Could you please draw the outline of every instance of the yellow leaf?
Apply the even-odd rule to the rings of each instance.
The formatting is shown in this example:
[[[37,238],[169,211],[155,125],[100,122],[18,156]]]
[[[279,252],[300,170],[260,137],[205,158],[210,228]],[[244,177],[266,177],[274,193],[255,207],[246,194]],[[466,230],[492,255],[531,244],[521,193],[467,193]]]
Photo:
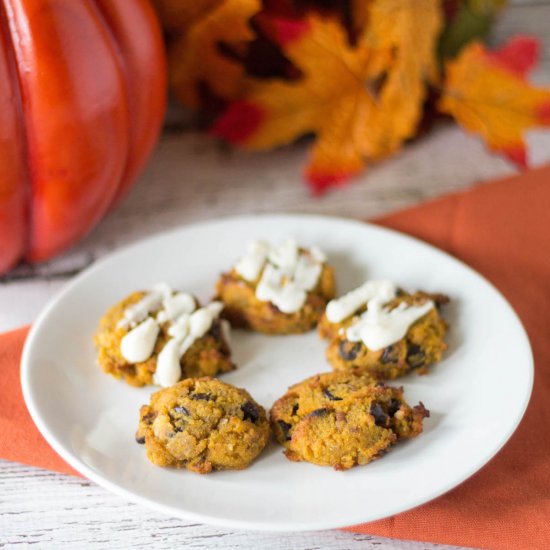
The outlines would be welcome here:
[[[512,161],[525,168],[527,162],[523,135],[524,131],[535,126],[550,125],[550,91],[533,87],[525,81],[525,74],[534,62],[534,39],[518,38],[495,53],[488,52],[482,44],[475,42],[465,47],[456,59],[445,64],[447,76],[439,106],[440,110],[453,116],[460,125],[470,132],[480,135],[491,149],[504,154]]]
[[[214,3],[212,8],[200,14],[186,32],[179,36],[170,47],[169,56],[171,84],[175,94],[182,102],[192,108],[198,108],[200,104],[199,86],[206,83],[214,93],[223,98],[230,99],[237,97],[242,89],[244,69],[240,63],[221,53],[220,44],[226,44],[238,49],[252,40],[255,35],[249,25],[249,19],[261,9],[261,0],[225,0]]]
[[[265,149],[291,142],[298,136],[312,132],[318,135],[306,173],[315,191],[344,180],[361,169],[365,159],[377,159],[394,151],[408,138],[414,134],[421,112],[426,89],[426,81],[436,77],[435,46],[441,23],[438,0],[369,0],[368,24],[359,37],[355,46],[349,44],[345,31],[338,22],[312,15],[303,20],[274,20],[282,52],[302,71],[303,77],[299,81],[263,80],[247,80],[247,91],[241,100],[232,104],[214,128],[214,133],[250,149]]]
[[[385,0],[373,3],[369,20],[370,24],[369,31],[365,36],[365,44],[375,50],[386,49],[393,59],[387,74],[386,85],[381,89],[375,126],[379,133],[379,151],[373,155],[375,158],[388,155],[395,151],[404,140],[413,136],[421,115],[426,92],[426,82],[436,83],[438,79],[437,60],[435,53],[436,40],[439,35],[442,23],[439,2],[430,0]]]

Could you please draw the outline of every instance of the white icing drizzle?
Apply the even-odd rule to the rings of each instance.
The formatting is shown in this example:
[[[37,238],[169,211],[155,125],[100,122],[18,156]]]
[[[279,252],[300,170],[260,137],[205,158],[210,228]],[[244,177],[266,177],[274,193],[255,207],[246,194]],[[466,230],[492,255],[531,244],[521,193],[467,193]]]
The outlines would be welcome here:
[[[327,304],[326,313],[327,319],[332,323],[339,323],[353,315],[363,306],[367,306],[367,310],[346,330],[340,327],[339,334],[345,335],[348,340],[353,342],[362,341],[370,350],[377,350],[382,349],[402,339],[406,334],[411,325],[431,310],[435,306],[431,300],[419,305],[410,305],[403,302],[393,309],[385,308],[384,305],[396,297],[397,287],[389,281],[385,280],[378,281],[368,281],[356,289],[349,292],[340,298],[331,301]]]
[[[259,300],[264,301],[272,301],[276,294],[278,289],[282,286],[283,273],[278,269],[269,263],[264,269],[260,280],[256,289],[256,295]]]
[[[284,243],[277,247],[272,247],[269,252],[268,256],[269,262],[279,268],[279,269],[286,277],[293,277],[299,257],[299,250],[297,244],[294,239],[287,239]]]
[[[375,299],[383,303],[389,302],[396,296],[397,288],[394,284],[386,280],[368,281],[356,289],[349,292],[340,298],[332,300],[327,304],[326,311],[327,319],[332,323],[338,323],[349,317],[362,307],[370,303],[371,300]]]
[[[198,339],[205,335],[211,327],[213,322],[219,315],[224,305],[220,302],[212,302],[204,307],[196,310],[190,315],[184,312],[169,329],[168,334],[172,337],[163,348],[159,354],[157,361],[157,367],[154,376],[154,382],[163,387],[167,387],[176,383],[181,377],[181,359],[186,352],[193,344]]]
[[[162,349],[157,358],[157,363],[156,370],[153,377],[155,383],[163,387],[168,387],[173,385],[179,381],[182,374],[180,360],[179,341],[175,339],[170,339]]]
[[[272,302],[282,313],[294,313],[302,308],[307,298],[307,292],[315,288],[319,280],[326,257],[318,247],[302,252],[293,239],[289,239],[279,246],[273,247],[262,241],[257,241],[250,244],[246,255],[237,262],[235,269],[244,279],[250,282],[254,282],[261,276],[256,288],[256,295],[259,300]]]
[[[370,300],[367,311],[361,316],[357,322],[347,329],[346,334],[347,339],[353,342],[362,341],[370,350],[380,350],[402,339],[406,334],[411,324],[429,312],[435,306],[431,300],[419,305],[409,305],[403,302],[391,310],[383,307],[382,303],[377,300]]]
[[[134,363],[146,361],[151,355],[153,351],[160,328],[156,320],[150,317],[148,317],[124,336],[121,341],[120,349],[123,356],[129,362]]]
[[[164,322],[178,318],[181,314],[190,314],[196,309],[196,303],[194,298],[192,295],[185,293],[177,293],[163,299],[162,308],[157,315],[157,320],[160,322]]]
[[[317,246],[313,246],[310,250],[311,255],[317,262],[321,263],[325,263],[327,260],[326,254]]]
[[[172,290],[166,283],[158,283],[136,303],[128,307],[124,310],[123,319],[120,320],[117,327],[122,328],[134,327],[139,323],[147,318],[150,312],[159,308],[163,301],[171,296]]]
[[[298,260],[295,268],[294,279],[295,284],[300,288],[308,291],[314,289],[317,284],[322,271],[322,263],[320,263],[309,256],[301,255]]]
[[[255,241],[249,244],[247,252],[235,265],[235,270],[246,280],[250,282],[256,281],[264,265],[269,253],[269,245],[262,241]]]
[[[199,309],[192,313],[189,319],[189,333],[196,339],[202,337],[210,328],[214,320],[219,314],[223,308],[223,304],[220,302],[214,302],[204,307]]]
[[[196,309],[197,305],[193,296],[185,293],[174,293],[166,283],[157,285],[138,302],[126,308],[119,326],[132,328],[121,340],[120,349],[123,356],[130,363],[144,362],[151,357],[160,329],[159,323],[171,323],[166,332],[170,337],[158,355],[155,373],[153,377],[155,383],[163,387],[171,386],[180,380],[182,374],[180,362],[183,356],[196,340],[204,336],[210,329],[215,319],[217,319],[223,308],[222,302],[213,302],[202,308]],[[155,319],[149,314],[160,308]],[[224,337],[228,330],[228,327],[222,327]]]
[[[189,326],[190,314],[182,313],[173,323],[169,328],[167,332],[170,337],[177,339],[182,339],[186,337],[189,332]]]
[[[306,297],[306,291],[298,287],[295,282],[289,281],[283,285],[283,279],[284,275],[282,271],[270,264],[267,264],[264,270],[256,289],[256,295],[259,300],[272,302],[278,309],[284,313],[292,313],[299,310],[304,304]]]

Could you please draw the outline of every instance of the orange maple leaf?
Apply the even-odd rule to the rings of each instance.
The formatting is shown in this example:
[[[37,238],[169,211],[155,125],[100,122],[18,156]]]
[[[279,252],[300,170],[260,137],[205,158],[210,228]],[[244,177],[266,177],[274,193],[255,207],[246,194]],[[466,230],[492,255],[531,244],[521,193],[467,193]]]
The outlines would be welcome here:
[[[349,44],[345,31],[338,22],[312,15],[300,20],[272,19],[271,36],[279,43],[284,54],[301,70],[303,76],[299,81],[261,80],[248,79],[244,99],[233,103],[213,128],[213,133],[248,149],[266,149],[291,142],[301,135],[313,132],[317,137],[305,175],[316,193],[331,185],[341,183],[362,169],[366,159],[376,159],[394,152],[406,139],[414,134],[421,112],[427,81],[436,75],[435,48],[441,22],[438,0],[369,0],[368,25],[359,37],[355,46]]]
[[[456,58],[445,65],[447,75],[439,105],[440,110],[453,116],[457,122],[467,130],[481,136],[491,150],[504,154],[509,160],[522,167],[527,167],[527,156],[523,136],[524,130],[543,125],[550,126],[550,91],[534,87],[525,81],[525,76],[535,62],[537,55],[537,43],[535,39],[523,37],[517,37],[495,52],[488,52],[482,44],[475,42],[466,46]]]
[[[202,11],[194,17],[192,25],[170,46],[169,59],[172,89],[177,97],[189,107],[196,109],[200,107],[200,84],[207,84],[214,93],[220,97],[230,99],[237,97],[241,92],[245,70],[241,63],[223,54],[220,50],[220,44],[227,44],[237,50],[251,41],[256,35],[249,25],[249,19],[261,9],[261,0],[225,0],[211,3],[211,9]]]

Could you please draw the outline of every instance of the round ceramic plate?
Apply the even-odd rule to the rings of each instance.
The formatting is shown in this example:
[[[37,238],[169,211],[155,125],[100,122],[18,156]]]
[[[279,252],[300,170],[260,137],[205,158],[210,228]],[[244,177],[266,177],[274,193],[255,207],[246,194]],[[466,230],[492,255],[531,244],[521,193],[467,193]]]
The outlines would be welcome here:
[[[516,428],[526,408],[532,387],[533,361],[528,339],[515,313],[498,291],[470,268],[434,248],[398,233],[364,223],[324,217],[274,215],[232,218],[189,226],[152,238],[115,253],[78,276],[40,315],[26,342],[22,362],[22,384],[26,403],[36,424],[53,448],[80,473],[122,496],[171,515],[191,520],[233,527],[272,530],[305,530],[341,527],[390,516],[426,502],[451,489],[482,467],[504,444]],[[370,278],[389,278],[405,288],[447,293],[453,301],[443,311],[450,324],[449,348],[444,360],[424,376],[411,375],[396,382],[405,387],[405,397],[411,405],[421,400],[431,412],[420,437],[398,444],[381,460],[343,472],[310,464],[289,462],[273,441],[247,470],[218,472],[204,476],[181,470],[157,468],[148,462],[144,447],[134,442],[139,407],[147,402],[154,387],[135,389],[102,373],[96,362],[92,338],[100,316],[112,305],[135,289],[145,289],[162,280],[203,300],[210,299],[218,274],[229,268],[243,252],[248,241],[257,237],[277,243],[292,235],[304,246],[321,245],[335,269],[339,294],[348,291]],[[232,344],[238,369],[222,380],[247,389],[266,409],[292,384],[318,372],[331,370],[324,357],[325,344],[315,334],[273,337],[234,331]]]

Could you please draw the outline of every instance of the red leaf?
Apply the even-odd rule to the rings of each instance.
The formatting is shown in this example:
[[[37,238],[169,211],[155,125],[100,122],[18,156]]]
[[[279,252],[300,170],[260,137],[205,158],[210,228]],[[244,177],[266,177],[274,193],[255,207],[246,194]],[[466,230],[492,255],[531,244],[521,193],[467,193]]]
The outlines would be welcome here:
[[[273,28],[275,32],[275,36],[273,38],[282,46],[288,45],[301,38],[303,34],[308,32],[310,26],[307,20],[276,18],[278,19],[273,19]]]
[[[218,118],[216,122],[210,131],[211,135],[222,138],[233,144],[240,144],[246,141],[261,125],[265,117],[265,113],[258,105],[245,101],[238,101],[232,103],[222,116]]]
[[[521,77],[525,77],[529,71],[533,68],[538,59],[540,43],[536,38],[522,35],[518,35],[510,40],[510,41],[500,48],[491,52],[487,52],[487,59],[515,74]]]
[[[305,177],[312,193],[315,196],[320,196],[327,192],[333,186],[341,187],[345,186],[356,173],[354,172],[322,172],[311,168],[305,172]]]
[[[524,145],[515,146],[502,149],[502,153],[512,162],[518,166],[524,169],[528,168],[527,158],[527,154],[526,149]]]
[[[541,123],[546,125],[550,125],[550,101],[548,101],[539,106],[537,114],[537,118],[539,119]]]

